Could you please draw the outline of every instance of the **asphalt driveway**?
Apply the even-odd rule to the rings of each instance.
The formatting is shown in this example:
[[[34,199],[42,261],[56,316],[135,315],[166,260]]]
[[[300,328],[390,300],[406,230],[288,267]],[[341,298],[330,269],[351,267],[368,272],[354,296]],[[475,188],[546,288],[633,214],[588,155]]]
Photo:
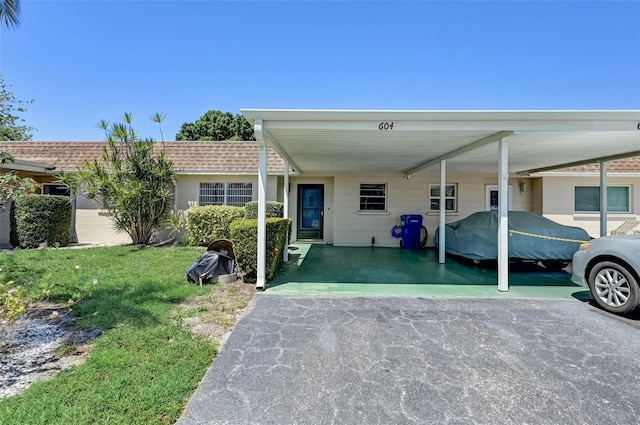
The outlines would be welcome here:
[[[640,321],[636,318],[622,318],[608,314],[585,302],[577,300],[437,299],[362,297],[318,297],[257,294],[187,406],[179,425],[210,424],[601,424],[631,424],[640,422]]]

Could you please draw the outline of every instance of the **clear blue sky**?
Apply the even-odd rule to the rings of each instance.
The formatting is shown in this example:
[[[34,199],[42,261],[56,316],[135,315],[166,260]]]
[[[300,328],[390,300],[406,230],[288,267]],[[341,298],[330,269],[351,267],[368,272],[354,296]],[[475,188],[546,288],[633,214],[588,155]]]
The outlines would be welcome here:
[[[100,120],[117,121],[124,111],[134,113],[134,126],[141,137],[160,138],[158,127],[147,118],[156,111],[167,115],[163,128],[166,140],[173,140],[182,123],[194,121],[211,108],[239,114],[241,108],[380,109],[640,109],[640,1],[506,1],[390,2],[290,1],[44,1],[22,0],[22,24],[18,30],[2,30],[0,44],[0,70],[17,98],[36,100],[22,116],[36,129],[34,140],[103,140],[104,135],[95,125]]]

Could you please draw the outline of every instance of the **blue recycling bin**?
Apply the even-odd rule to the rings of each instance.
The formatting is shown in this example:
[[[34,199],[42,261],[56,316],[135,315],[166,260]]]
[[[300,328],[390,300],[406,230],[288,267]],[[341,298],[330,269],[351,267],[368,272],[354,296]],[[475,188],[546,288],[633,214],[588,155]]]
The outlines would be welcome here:
[[[422,215],[401,215],[402,241],[402,249],[420,249],[420,241],[423,219]]]

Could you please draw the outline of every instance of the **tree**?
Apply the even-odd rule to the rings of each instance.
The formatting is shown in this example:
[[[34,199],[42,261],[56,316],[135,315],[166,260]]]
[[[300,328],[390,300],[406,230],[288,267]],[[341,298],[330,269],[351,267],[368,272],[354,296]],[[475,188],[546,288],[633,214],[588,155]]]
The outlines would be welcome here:
[[[106,128],[108,147],[103,149],[102,159],[85,163],[79,171],[83,189],[89,199],[98,200],[109,212],[116,230],[126,232],[131,237],[133,244],[149,244],[156,232],[164,227],[171,212],[171,203],[175,181],[175,175],[173,164],[161,150],[158,154],[155,149],[156,143],[151,139],[139,140],[131,126],[132,116],[125,113],[122,123],[115,123],[110,126],[103,120],[100,125]]]
[[[8,141],[23,140],[21,141],[31,140],[32,136],[31,132],[35,128],[22,124],[25,120],[17,115],[26,111],[25,105],[34,101],[32,100],[25,101],[17,99],[12,92],[8,91],[8,86],[3,79],[0,75],[0,141]]]
[[[0,203],[3,208],[5,202],[14,200],[19,195],[25,193],[34,193],[39,186],[32,178],[26,177],[20,177],[14,172],[3,172],[3,165],[15,161],[11,155],[5,152],[0,152]]]
[[[20,13],[21,10],[20,5],[20,0],[0,0],[0,28],[14,28],[18,27],[19,23]]]
[[[240,114],[234,115],[229,112],[224,112],[216,110],[210,110],[193,123],[183,123],[180,130],[176,135],[176,141],[184,140],[193,141],[197,140],[206,141],[217,140],[215,141],[228,140],[255,140],[253,128],[249,122]]]

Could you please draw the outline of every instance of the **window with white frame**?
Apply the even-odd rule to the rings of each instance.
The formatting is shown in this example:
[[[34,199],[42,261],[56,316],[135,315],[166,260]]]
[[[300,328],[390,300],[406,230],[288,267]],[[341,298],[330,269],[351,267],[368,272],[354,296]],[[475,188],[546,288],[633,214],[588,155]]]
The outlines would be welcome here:
[[[445,212],[457,212],[457,184],[445,184]],[[429,184],[429,211],[440,211],[440,184]]]
[[[248,202],[252,201],[252,183],[200,183],[199,200],[199,205],[203,206],[210,205],[244,206]]]
[[[359,211],[387,211],[387,183],[360,183],[359,200]]]
[[[574,212],[580,213],[600,212],[600,186],[574,186]],[[612,213],[630,213],[630,186],[607,186],[607,212]]]

